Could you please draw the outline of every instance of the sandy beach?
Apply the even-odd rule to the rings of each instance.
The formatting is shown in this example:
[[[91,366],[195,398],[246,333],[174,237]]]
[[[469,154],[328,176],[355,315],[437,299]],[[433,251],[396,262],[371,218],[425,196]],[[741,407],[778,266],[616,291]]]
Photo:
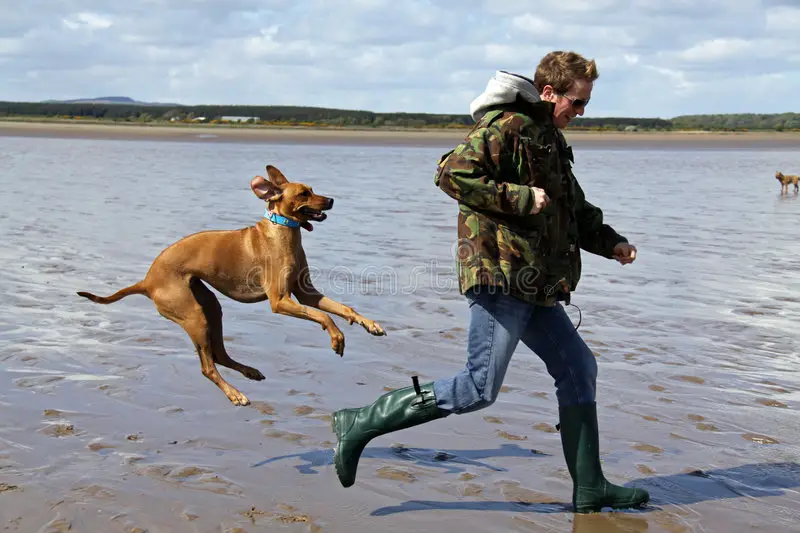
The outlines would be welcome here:
[[[800,523],[800,425],[800,342],[800,241],[795,234],[800,195],[780,195],[774,169],[797,169],[797,149],[776,148],[799,137],[772,135],[574,135],[590,148],[576,151],[576,169],[588,199],[603,209],[606,220],[638,246],[637,263],[625,266],[585,253],[582,278],[568,313],[597,359],[601,461],[610,481],[648,489],[653,500],[645,510],[577,516],[570,511],[571,483],[561,449],[553,380],[533,351],[520,344],[496,403],[482,412],[448,418],[374,439],[361,458],[356,486],[342,489],[334,472],[330,416],[336,409],[365,405],[387,390],[450,375],[464,367],[469,309],[455,288],[456,204],[431,183],[436,158],[464,132],[363,132],[1,123],[0,221],[3,304],[0,325],[0,530],[15,533],[261,533],[419,533],[785,533]],[[328,219],[301,238],[319,290],[384,325],[389,335],[378,338],[335,318],[347,339],[343,358],[331,351],[329,335],[316,324],[272,313],[268,304],[239,304],[221,296],[225,346],[233,358],[259,369],[267,379],[256,382],[223,367],[222,375],[253,401],[248,407],[235,408],[203,374],[189,336],[139,295],[106,307],[94,304],[74,294],[82,289],[105,295],[142,278],[159,251],[182,236],[201,230],[241,228],[259,221],[265,209],[247,185],[266,163],[276,163],[288,176],[336,199]]]
[[[390,146],[450,146],[462,140],[468,129],[432,130],[403,130],[279,127],[260,127],[217,125],[153,125],[130,123],[88,123],[76,121],[28,121],[0,120],[0,136],[134,140],[168,140],[186,142],[213,142],[319,144]],[[790,132],[601,132],[573,131],[566,129],[565,134],[569,142],[576,146],[604,147],[671,148],[737,148],[751,146],[778,148],[800,148],[800,132]]]

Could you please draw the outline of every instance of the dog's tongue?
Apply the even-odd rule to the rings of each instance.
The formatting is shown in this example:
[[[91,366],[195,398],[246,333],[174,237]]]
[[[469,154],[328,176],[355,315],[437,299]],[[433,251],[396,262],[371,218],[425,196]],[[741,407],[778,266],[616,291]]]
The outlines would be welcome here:
[[[313,231],[313,226],[308,222],[302,222],[301,224],[301,228],[302,227],[308,231]]]

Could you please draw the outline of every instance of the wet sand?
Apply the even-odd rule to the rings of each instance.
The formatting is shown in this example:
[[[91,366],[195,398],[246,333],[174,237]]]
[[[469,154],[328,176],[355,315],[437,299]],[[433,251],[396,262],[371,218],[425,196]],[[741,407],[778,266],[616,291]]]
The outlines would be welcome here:
[[[333,471],[330,414],[338,408],[364,405],[386,390],[458,372],[464,363],[468,309],[453,287],[451,244],[455,237],[455,205],[430,184],[439,147],[357,147],[266,144],[99,141],[66,136],[62,138],[0,138],[0,213],[3,308],[0,323],[0,528],[15,532],[369,532],[376,531],[495,532],[790,532],[800,519],[800,426],[796,423],[800,389],[797,325],[800,320],[800,240],[794,237],[800,198],[780,195],[772,173],[796,160],[792,150],[690,151],[580,151],[575,168],[590,199],[604,208],[608,220],[640,248],[637,264],[624,267],[584,253],[584,274],[574,301],[584,314],[580,331],[599,360],[598,394],[603,468],[611,481],[648,488],[653,504],[643,511],[578,517],[569,511],[571,484],[561,453],[553,384],[539,359],[523,345],[518,348],[497,403],[485,411],[449,418],[375,439],[363,454],[356,486],[343,490]],[[328,335],[315,324],[272,314],[266,304],[239,304],[223,298],[225,344],[232,357],[261,370],[267,378],[258,383],[222,368],[223,375],[254,402],[236,409],[203,374],[186,333],[157,313],[148,299],[136,295],[109,306],[97,306],[74,295],[80,289],[106,295],[141,278],[156,255],[177,238],[199,230],[242,227],[257,221],[264,209],[246,186],[268,161],[337,199],[330,218],[302,237],[321,290],[383,324],[389,336],[377,338],[337,320],[348,341],[343,359],[331,352]]]
[[[388,146],[451,146],[463,138],[469,129],[427,130],[398,130],[280,127],[257,127],[214,125],[149,125],[117,123],[95,123],[43,121],[24,121],[2,120],[0,124],[0,136],[134,140],[165,140],[203,142],[289,143]],[[727,148],[734,149],[750,146],[778,148],[800,148],[800,133],[758,132],[591,132],[566,130],[567,139],[576,146],[657,148],[662,147],[687,149],[694,148]]]

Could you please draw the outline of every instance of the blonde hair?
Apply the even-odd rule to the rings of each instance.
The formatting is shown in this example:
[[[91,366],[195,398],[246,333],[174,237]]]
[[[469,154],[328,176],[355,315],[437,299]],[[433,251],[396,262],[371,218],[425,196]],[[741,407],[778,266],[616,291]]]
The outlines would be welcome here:
[[[540,94],[546,85],[551,85],[556,93],[563,93],[567,92],[575,80],[580,79],[593,83],[599,76],[595,60],[588,60],[578,53],[567,51],[553,51],[544,56],[537,67],[534,78],[534,85]]]

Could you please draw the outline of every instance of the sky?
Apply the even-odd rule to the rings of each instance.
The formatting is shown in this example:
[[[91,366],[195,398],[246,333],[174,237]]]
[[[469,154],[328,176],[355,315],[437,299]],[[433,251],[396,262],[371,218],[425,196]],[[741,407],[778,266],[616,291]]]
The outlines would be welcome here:
[[[599,76],[585,117],[672,117],[683,114],[800,112],[800,0],[186,0],[0,0],[3,15],[0,19],[0,101],[31,101],[125,95],[137,100],[201,104],[302,105],[389,112],[468,113],[470,101],[480,93],[497,69],[532,76],[541,57],[551,50],[573,50],[597,61]]]

